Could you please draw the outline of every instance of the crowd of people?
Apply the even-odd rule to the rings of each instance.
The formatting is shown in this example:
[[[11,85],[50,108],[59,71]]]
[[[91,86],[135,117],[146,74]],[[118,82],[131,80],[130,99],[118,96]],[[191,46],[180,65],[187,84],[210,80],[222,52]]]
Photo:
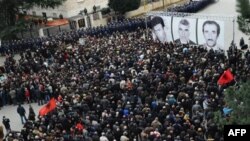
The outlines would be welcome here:
[[[195,13],[207,6],[212,3],[216,1],[214,0],[189,0],[191,1],[185,4],[181,5],[180,5],[170,8],[168,8],[168,11],[171,12],[182,12],[191,13]]]
[[[116,22],[111,22],[104,26],[91,27],[91,28],[75,30],[76,31],[71,31],[70,33],[66,32],[62,32],[55,36],[44,37],[40,38],[41,37],[35,38],[30,38],[18,40],[10,40],[2,41],[1,45],[0,46],[0,54],[4,55],[6,53],[15,53],[22,52],[28,49],[34,51],[38,48],[40,48],[48,41],[51,45],[55,45],[57,43],[55,42],[63,41],[67,43],[69,43],[78,40],[78,38],[86,35],[91,36],[96,36],[100,37],[104,36],[108,36],[118,31],[121,32],[125,30],[129,31],[133,31],[139,27],[141,28],[145,28],[146,24],[145,23],[145,19],[139,18],[135,18],[133,19],[121,19]]]
[[[213,119],[213,112],[221,110],[227,106],[223,100],[225,86],[218,85],[217,81],[221,74],[229,68],[235,76],[235,82],[246,82],[250,77],[250,51],[242,52],[233,43],[226,54],[212,50],[208,50],[202,45],[176,43],[155,41],[146,26],[151,24],[146,24],[144,19],[128,19],[111,23],[106,26],[83,29],[48,37],[7,41],[3,41],[0,49],[0,53],[6,55],[3,72],[7,75],[7,79],[0,84],[0,108],[7,104],[19,104],[17,111],[24,126],[20,132],[11,131],[10,120],[4,116],[2,122],[7,132],[6,139],[11,140],[17,139],[31,141],[49,140],[82,141],[131,141],[203,141],[208,140],[223,141],[223,134],[217,127]],[[28,118],[26,118],[26,111],[20,104],[36,102],[39,106],[46,103],[53,97],[57,100],[56,109],[44,116],[35,115],[34,109],[30,105]],[[187,12],[196,12],[214,0],[202,0],[200,1],[193,1],[183,6],[173,8],[168,11]],[[14,53],[20,53],[21,59],[14,60]],[[79,38],[85,39],[80,43]]]
[[[1,84],[0,99],[3,105],[36,102],[41,105],[47,102],[53,97],[58,100],[56,109],[44,116],[39,116],[23,120],[25,126],[19,134],[10,132],[7,136],[10,141],[16,138],[28,141],[52,140],[79,141],[115,141],[188,141],[223,140],[223,134],[217,128],[216,124],[213,120],[213,112],[221,109],[226,106],[223,100],[225,86],[219,86],[216,82],[225,69],[231,68],[237,82],[244,82],[250,78],[250,51],[243,53],[234,46],[230,47],[227,55],[211,50],[206,50],[203,46],[189,45],[178,45],[172,42],[166,43],[155,42],[141,20],[135,20],[138,25],[136,30],[126,24],[120,22],[121,27],[102,31],[103,28],[96,28],[72,32],[53,37],[44,38],[25,48],[19,47],[13,47],[23,49],[20,60],[15,60],[11,52],[7,55],[4,67],[8,79]],[[83,45],[78,43],[79,37],[85,38]]]

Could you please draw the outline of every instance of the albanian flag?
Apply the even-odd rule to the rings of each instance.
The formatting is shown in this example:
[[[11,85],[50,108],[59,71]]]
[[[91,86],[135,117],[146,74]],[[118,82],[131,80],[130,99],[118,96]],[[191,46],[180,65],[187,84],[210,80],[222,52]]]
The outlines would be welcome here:
[[[76,128],[78,131],[82,131],[84,128],[84,126],[79,122],[78,124],[77,122]]]
[[[43,116],[50,112],[56,108],[56,102],[54,98],[51,98],[53,99],[49,99],[51,100],[44,106],[39,110],[39,115],[42,116]]]
[[[220,77],[218,81],[219,86],[220,85],[224,85],[231,82],[233,79],[234,81],[234,77],[230,70],[229,69],[225,71],[224,72]]]

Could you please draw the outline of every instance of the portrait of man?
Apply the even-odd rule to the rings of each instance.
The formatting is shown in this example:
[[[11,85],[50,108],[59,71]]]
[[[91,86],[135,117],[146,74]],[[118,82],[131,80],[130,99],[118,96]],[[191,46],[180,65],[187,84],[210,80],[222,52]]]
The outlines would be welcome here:
[[[186,19],[181,19],[178,25],[178,30],[179,38],[175,40],[175,43],[180,44],[188,44],[192,45],[196,44],[194,41],[190,40],[190,24],[188,20]]]
[[[223,50],[222,46],[218,44],[218,39],[220,35],[221,29],[220,30],[220,26],[216,21],[208,20],[204,22],[202,26],[202,30],[203,34],[205,40],[204,47],[209,50],[211,49],[215,50],[219,50],[223,51]]]
[[[162,17],[156,16],[152,18],[150,23],[151,25],[153,39],[156,41],[157,40],[161,42],[161,43],[165,43],[168,42],[167,34],[166,30],[166,26]]]

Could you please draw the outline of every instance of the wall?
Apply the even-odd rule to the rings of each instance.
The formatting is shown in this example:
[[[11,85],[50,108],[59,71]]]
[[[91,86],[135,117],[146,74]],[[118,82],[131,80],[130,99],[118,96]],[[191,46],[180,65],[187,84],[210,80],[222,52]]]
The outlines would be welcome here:
[[[45,12],[47,16],[47,17],[59,18],[60,13],[61,15],[62,13],[63,17],[67,17],[67,12],[64,5],[60,6],[55,9],[50,8],[46,9],[39,7],[35,7],[32,9],[28,11],[27,12],[28,15],[33,15],[33,12],[36,12],[36,16],[43,16],[42,13]],[[57,13],[55,14],[58,16],[54,17],[53,13]]]
[[[62,14],[64,18],[69,18],[74,16],[79,15],[80,11],[82,11],[86,8],[89,14],[93,12],[93,6],[99,7],[101,9],[107,7],[108,3],[109,0],[67,0],[63,5],[58,7],[55,9],[50,9],[52,8],[47,9],[43,9],[38,7],[36,7],[26,12],[31,15],[33,11],[35,11],[37,16],[42,16],[42,12],[46,12],[47,17],[59,18],[59,15]],[[163,0],[158,0],[160,1],[150,3],[145,6],[143,4],[136,10],[129,12],[127,12],[125,16],[128,18],[140,15],[152,10],[158,9],[163,7]],[[99,14],[100,19],[98,20],[93,20],[93,16],[94,15],[90,14],[91,26],[93,26],[106,25],[107,21],[107,18],[102,18],[102,15],[100,11]],[[172,4],[183,1],[190,1],[188,0],[164,0],[164,4],[166,8],[168,5]],[[85,23],[86,27],[89,27],[86,16],[82,16],[85,18]],[[54,17],[53,13],[56,13],[56,17]]]
[[[92,26],[97,27],[95,26],[106,25],[107,23],[107,19],[106,18],[102,18],[102,16],[101,12],[98,12],[99,16],[99,19],[97,20],[93,20],[93,16],[91,16],[91,20]]]
[[[93,6],[95,5],[96,7],[100,6],[100,9],[107,7],[108,1],[109,0],[67,0],[64,4],[54,9],[48,8],[49,9],[44,9],[37,7],[34,8],[26,12],[31,15],[32,15],[32,12],[35,11],[37,16],[42,16],[42,12],[46,12],[48,18],[49,17],[54,17],[53,14],[54,13],[56,13],[57,17],[58,18],[61,13],[64,16],[62,17],[69,18],[75,16],[79,14],[81,10],[83,10],[86,8],[88,12],[93,12]]]
[[[96,7],[100,6],[100,10],[101,9],[109,6],[107,6],[108,4],[108,0],[78,0],[79,2],[76,2],[77,0],[69,0],[65,3],[65,8],[67,9],[67,13],[68,13],[67,17],[71,17],[79,14],[80,11],[85,9],[86,8],[88,12],[89,13],[93,12],[93,6],[95,5]],[[76,1],[74,2],[72,1]]]
[[[156,2],[152,2],[152,4],[147,4],[144,9],[144,5],[140,6],[138,9],[130,12],[127,12],[125,16],[128,18],[140,15],[152,10],[162,8],[163,6],[163,1],[161,0],[160,0]],[[94,26],[105,25],[107,22],[107,18],[102,19],[93,21],[93,18],[91,18],[92,26]],[[172,4],[183,1],[183,2],[190,1],[188,0],[164,0],[164,5],[166,7]],[[144,1],[142,0],[141,0],[142,2]],[[101,16],[101,13],[100,14]]]

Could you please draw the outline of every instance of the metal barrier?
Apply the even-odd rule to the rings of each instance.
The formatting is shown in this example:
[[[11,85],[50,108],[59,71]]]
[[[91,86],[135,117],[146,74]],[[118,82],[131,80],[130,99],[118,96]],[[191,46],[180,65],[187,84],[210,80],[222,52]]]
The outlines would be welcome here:
[[[43,28],[44,37],[45,36],[53,36],[61,32],[66,32],[71,30],[69,24],[65,24],[67,25],[63,25],[51,27],[47,27]]]
[[[39,37],[39,29],[42,28],[43,30],[44,36],[52,36],[57,34],[61,32],[66,32],[71,30],[69,24],[65,24],[67,25],[63,25],[51,27],[38,27],[38,26],[31,29],[29,29],[23,30],[18,33],[17,32],[17,37],[20,39],[35,38]]]

